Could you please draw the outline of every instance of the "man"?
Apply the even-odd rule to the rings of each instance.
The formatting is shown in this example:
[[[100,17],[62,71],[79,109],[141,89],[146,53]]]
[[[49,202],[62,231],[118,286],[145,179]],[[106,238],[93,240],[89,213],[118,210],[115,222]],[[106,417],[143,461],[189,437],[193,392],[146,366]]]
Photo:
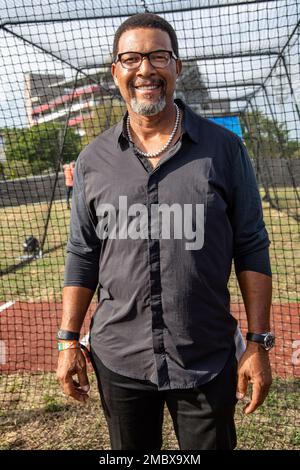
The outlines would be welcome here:
[[[73,161],[70,163],[66,164],[63,166],[64,172],[66,191],[66,198],[67,208],[70,209],[70,199],[72,198],[73,184],[73,179],[75,166],[75,162]]]
[[[180,449],[233,449],[236,444],[234,413],[236,399],[245,397],[249,381],[253,384],[252,396],[245,406],[245,413],[251,413],[264,401],[271,383],[271,374],[267,350],[273,343],[269,322],[271,295],[271,276],[268,252],[269,240],[263,223],[260,199],[252,167],[244,147],[239,138],[225,129],[197,115],[181,101],[173,98],[176,81],[182,70],[176,35],[170,24],[158,16],[146,13],[132,16],[121,25],[115,34],[112,75],[128,109],[122,122],[102,134],[82,152],[76,164],[74,194],[63,297],[63,318],[58,336],[60,349],[57,376],[65,393],[82,402],[87,401],[89,388],[85,359],[78,345],[79,333],[88,307],[99,283],[100,299],[91,326],[91,356],[109,429],[112,449],[144,449],[155,451],[161,448],[164,403],[169,407]],[[234,339],[237,323],[230,313],[230,301],[227,286],[233,258],[247,313],[249,332],[247,347],[239,363],[238,378]],[[71,378],[77,374],[78,382]]]

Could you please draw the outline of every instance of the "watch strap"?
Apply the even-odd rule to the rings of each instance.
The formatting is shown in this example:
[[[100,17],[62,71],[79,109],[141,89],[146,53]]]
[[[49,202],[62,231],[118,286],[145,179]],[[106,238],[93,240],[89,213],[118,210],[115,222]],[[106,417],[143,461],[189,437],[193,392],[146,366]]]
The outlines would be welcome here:
[[[264,343],[264,339],[267,333],[258,334],[249,332],[246,335],[246,340],[249,341],[257,342],[262,344]]]
[[[59,340],[75,341],[79,341],[80,335],[80,333],[68,331],[69,330],[64,330],[60,329],[57,333],[56,339]]]
[[[275,337],[273,333],[271,332],[263,333],[259,334],[247,332],[246,338],[248,341],[252,341],[257,343],[261,345],[261,347],[267,351],[274,347],[275,343]]]

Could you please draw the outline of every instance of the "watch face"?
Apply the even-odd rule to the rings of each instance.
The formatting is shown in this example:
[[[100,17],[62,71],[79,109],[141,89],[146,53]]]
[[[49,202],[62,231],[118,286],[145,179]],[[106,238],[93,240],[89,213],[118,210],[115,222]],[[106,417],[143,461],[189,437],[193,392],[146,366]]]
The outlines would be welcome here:
[[[266,350],[268,350],[272,348],[274,346],[275,342],[275,338],[273,334],[269,333],[265,336],[264,341],[264,346]]]

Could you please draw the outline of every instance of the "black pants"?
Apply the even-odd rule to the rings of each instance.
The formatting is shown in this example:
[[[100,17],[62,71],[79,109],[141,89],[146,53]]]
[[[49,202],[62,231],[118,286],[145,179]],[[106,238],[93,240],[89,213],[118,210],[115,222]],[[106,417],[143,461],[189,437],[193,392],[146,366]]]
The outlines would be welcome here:
[[[66,200],[68,207],[70,204],[70,200],[72,197],[73,187],[71,186],[66,186]]]
[[[172,418],[180,449],[185,450],[220,449],[233,449],[236,445],[236,435],[234,421],[234,414],[236,401],[237,367],[234,351],[230,356],[223,370],[216,378],[204,385],[193,389],[178,389],[163,391],[158,391],[157,386],[149,382],[125,377],[107,369],[92,350],[92,362],[96,373],[101,400],[109,430],[112,450],[137,450],[160,451],[162,443],[162,429],[164,404],[166,403]]]

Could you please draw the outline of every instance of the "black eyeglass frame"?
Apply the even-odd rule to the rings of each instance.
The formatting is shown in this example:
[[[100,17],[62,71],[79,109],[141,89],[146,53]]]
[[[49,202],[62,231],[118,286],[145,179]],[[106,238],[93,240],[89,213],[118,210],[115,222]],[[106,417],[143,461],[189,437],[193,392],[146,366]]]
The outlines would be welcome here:
[[[114,63],[120,62],[121,65],[124,69],[129,70],[133,70],[138,69],[141,65],[144,58],[146,56],[150,63],[154,68],[165,68],[169,65],[172,58],[176,61],[179,59],[176,56],[173,52],[174,51],[160,49],[158,50],[151,51],[147,53],[143,53],[135,51],[128,51],[118,54],[117,53],[117,58]],[[169,55],[169,60],[168,64],[162,67],[153,66],[153,65],[150,59],[150,55],[154,53],[158,53],[159,52],[167,52]],[[141,60],[138,66],[130,68],[125,67],[121,60],[121,57],[126,54],[130,54],[130,53],[134,54],[138,54],[141,56]]]

